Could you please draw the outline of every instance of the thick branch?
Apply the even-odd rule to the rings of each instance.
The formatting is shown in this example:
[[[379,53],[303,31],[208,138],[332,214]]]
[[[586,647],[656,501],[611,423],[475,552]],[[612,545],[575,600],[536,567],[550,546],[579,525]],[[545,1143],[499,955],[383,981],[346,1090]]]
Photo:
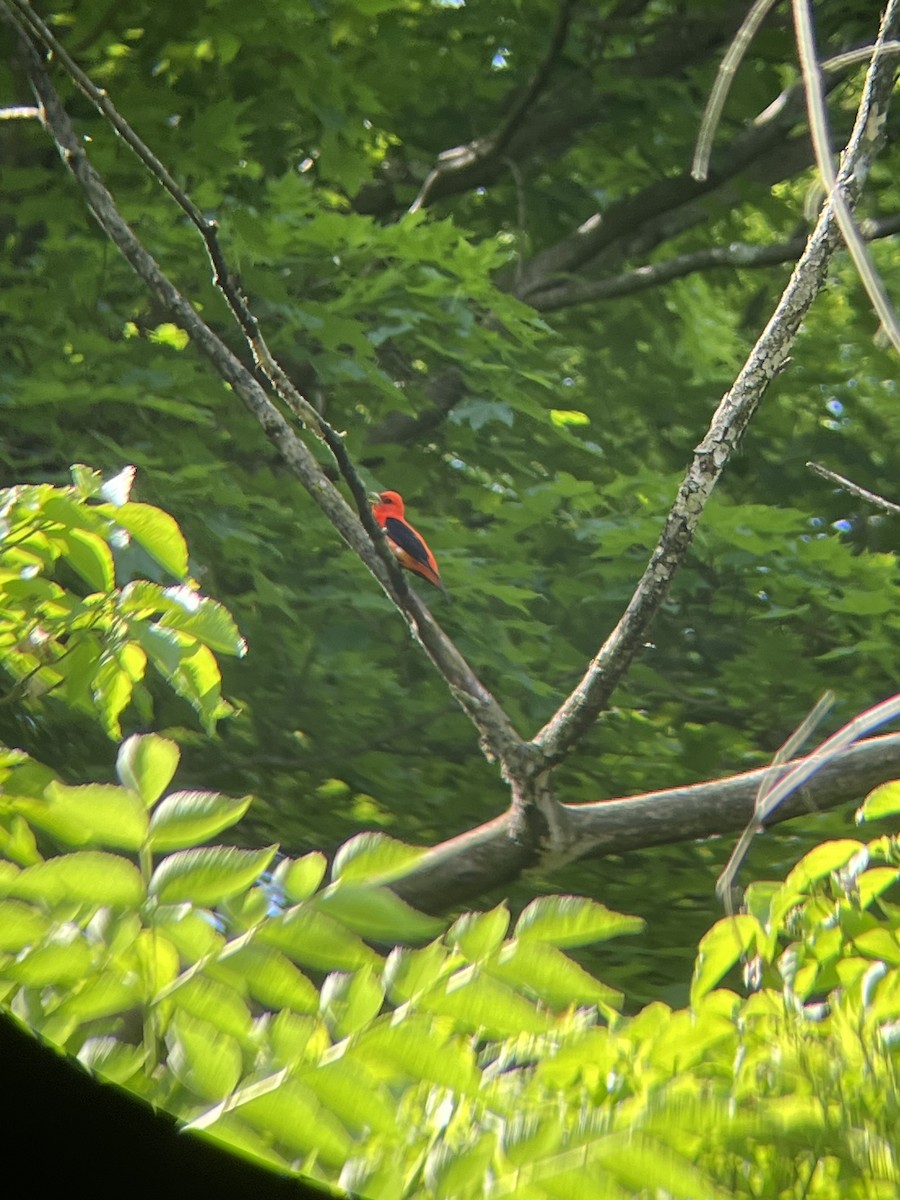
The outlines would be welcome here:
[[[656,549],[622,618],[589,666],[582,680],[534,741],[550,763],[559,762],[595,720],[632,661],[688,550],[695,530],[710,495],[773,378],[783,369],[801,322],[823,284],[828,263],[841,238],[831,203],[827,204],[774,313],[729,392],[723,398],[685,476]],[[851,204],[855,203],[883,137],[884,116],[892,88],[893,72],[877,54],[870,65],[851,138],[845,152],[837,183]],[[900,16],[900,0],[891,0],[879,33],[879,44],[886,39]]]
[[[605,212],[593,214],[572,234],[535,255],[522,272],[516,288],[518,297],[534,305],[541,291],[562,281],[560,277],[582,269],[607,248],[622,239],[633,238],[644,224],[712,192],[769,153],[783,142],[791,128],[804,116],[805,100],[802,84],[798,84],[784,95],[771,113],[734,138],[730,145],[718,155],[714,167],[703,181],[695,180],[687,170],[676,176],[658,180],[634,194],[625,196],[613,203]]]
[[[486,893],[515,881],[525,868],[556,868],[566,863],[709,837],[739,833],[753,816],[759,784],[771,770],[768,766],[733,777],[626,798],[563,807],[573,839],[567,854],[542,857],[539,849],[512,838],[510,813],[430,850],[417,872],[391,886],[402,898],[423,911],[438,912],[472,901]],[[769,825],[839,806],[900,775],[900,734],[895,733],[859,742],[819,770],[804,787],[784,801],[770,817]]]
[[[520,100],[495,132],[442,152],[414,204],[415,208],[481,186],[488,186],[507,171],[509,159],[521,164],[538,157],[545,160],[562,156],[580,132],[597,124],[604,117],[606,96],[617,89],[616,73],[623,68],[614,57],[600,64],[602,84],[596,85],[590,67],[583,67],[576,76],[535,98],[545,87],[550,68],[558,57],[555,47],[562,49],[569,19],[563,3],[547,55]],[[638,48],[625,67],[628,79],[673,76],[700,60],[708,51],[730,37],[740,21],[744,3],[723,3],[718,10],[699,17],[677,13],[658,24],[647,43]],[[599,40],[607,28],[612,34],[628,28],[629,17],[623,13],[618,26],[614,15],[593,28],[592,36]],[[395,203],[393,196],[381,196],[378,211]]]
[[[406,604],[399,604],[393,582],[378,547],[314,458],[253,375],[201,319],[194,308],[173,285],[118,212],[115,202],[88,158],[36,52],[27,41],[23,45],[30,82],[40,105],[42,122],[56,144],[63,162],[81,187],[93,215],[118,250],[214,366],[221,378],[232,387],[325,515],[403,611],[413,632],[478,730],[484,750],[507,765],[520,761],[522,743],[511,722],[415,593],[409,590]]]

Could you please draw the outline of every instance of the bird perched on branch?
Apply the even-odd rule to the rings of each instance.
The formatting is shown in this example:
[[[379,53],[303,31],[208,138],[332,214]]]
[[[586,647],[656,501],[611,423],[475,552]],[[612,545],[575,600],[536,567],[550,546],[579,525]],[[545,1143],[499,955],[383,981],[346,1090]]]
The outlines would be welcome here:
[[[379,494],[378,501],[371,508],[376,521],[385,531],[390,547],[401,566],[416,573],[441,590],[448,601],[450,597],[441,579],[435,558],[421,534],[405,520],[405,508],[403,499],[397,492],[385,491]]]

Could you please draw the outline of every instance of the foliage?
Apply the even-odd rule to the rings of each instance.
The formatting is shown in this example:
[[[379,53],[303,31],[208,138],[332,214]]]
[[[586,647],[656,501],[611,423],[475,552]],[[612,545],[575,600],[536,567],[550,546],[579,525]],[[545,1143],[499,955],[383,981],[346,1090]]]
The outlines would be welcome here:
[[[20,752],[4,754],[0,806],[0,998],[41,1035],[63,1046],[93,1070],[178,1115],[187,1125],[271,1166],[370,1196],[657,1196],[879,1197],[891,1195],[900,1178],[894,1134],[900,1111],[896,1049],[900,1024],[900,908],[887,898],[900,876],[900,838],[825,842],[801,860],[783,883],[753,885],[745,913],[719,921],[700,943],[689,1009],[674,1010],[657,1001],[629,1018],[618,1014],[622,996],[577,965],[564,950],[638,930],[640,922],[576,897],[544,897],[529,905],[514,924],[505,905],[459,917],[449,928],[406,907],[386,886],[415,865],[421,853],[381,835],[361,835],[342,847],[323,886],[326,859],[316,852],[297,858],[200,844],[238,821],[250,803],[207,792],[167,791],[178,762],[176,745],[155,734],[125,740],[117,758],[118,784],[68,788]],[[860,817],[882,818],[900,813],[900,783],[870,795]],[[742,959],[752,989],[745,998],[718,985]],[[44,857],[36,843],[48,836],[66,851]]]
[[[209,732],[232,708],[221,696],[221,676],[214,652],[239,655],[246,649],[231,617],[221,605],[200,594],[197,583],[189,577],[187,548],[177,523],[163,510],[128,499],[135,470],[129,466],[105,485],[97,472],[78,466],[73,469],[74,486],[65,489],[48,484],[14,487],[0,492],[0,664],[16,683],[6,700],[35,699],[48,694],[72,708],[98,715],[109,737],[120,738],[122,713],[132,700],[145,721],[150,716],[150,698],[143,681],[149,664],[193,707]],[[136,564],[148,562],[178,581],[173,587],[129,577]]]
[[[508,801],[463,720],[398,621],[169,314],[148,297],[89,220],[35,123],[4,121],[4,189],[0,197],[0,401],[6,420],[0,463],[5,494],[0,651],[12,684],[0,713],[5,788],[0,804],[5,997],[29,1022],[111,1077],[264,1160],[375,1194],[641,1195],[886,1196],[896,1194],[895,909],[895,842],[828,843],[781,884],[755,885],[747,913],[713,927],[701,945],[690,1008],[645,1001],[686,983],[695,929],[709,926],[718,847],[705,843],[580,872],[576,885],[650,921],[630,953],[578,940],[633,928],[590,901],[552,897],[462,916],[443,934],[389,898],[385,883],[415,863],[407,842],[432,842],[483,820]],[[587,273],[599,281],[713,246],[776,244],[797,235],[818,199],[803,135],[785,137],[775,155],[668,209],[636,238],[627,233],[641,205],[676,188],[689,160],[704,99],[729,36],[720,3],[581,6],[547,91],[491,172],[414,213],[409,206],[441,152],[500,127],[542,60],[556,6],[545,0],[484,6],[402,0],[196,5],[61,0],[53,28],[218,226],[268,338],[292,376],[345,436],[367,485],[403,491],[457,601],[445,624],[524,732],[540,727],[618,619],[654,543],[687,457],[777,296],[787,268],[717,268],[606,301],[532,310],[526,283],[535,260],[587,226],[626,230]],[[840,260],[713,507],[642,656],[607,714],[560,775],[571,801],[693,781],[761,762],[841,671],[839,720],[893,688],[897,674],[895,526],[806,472],[816,458],[894,499],[896,376],[851,272]],[[241,353],[201,246],[98,116],[56,76],[84,143],[140,237],[214,328]],[[720,139],[724,147],[796,79],[794,44],[777,8],[735,81]],[[824,1],[815,12],[822,55],[871,40],[873,7]],[[866,197],[866,216],[898,211],[896,131]],[[851,70],[829,95],[835,131],[846,128],[861,76]],[[744,954],[756,989],[746,999],[718,985]],[[780,878],[797,843],[771,835],[765,872]],[[873,248],[890,291],[900,279],[895,243]],[[111,778],[107,741],[155,726],[170,736],[126,739]],[[65,486],[73,458],[119,476],[119,494],[83,469]],[[0,91],[23,103],[21,77],[3,55]],[[208,730],[235,708],[216,740],[198,737],[186,701]],[[139,468],[141,500],[131,501],[123,462]],[[327,883],[321,849],[342,846]],[[180,750],[183,787],[166,796]]]

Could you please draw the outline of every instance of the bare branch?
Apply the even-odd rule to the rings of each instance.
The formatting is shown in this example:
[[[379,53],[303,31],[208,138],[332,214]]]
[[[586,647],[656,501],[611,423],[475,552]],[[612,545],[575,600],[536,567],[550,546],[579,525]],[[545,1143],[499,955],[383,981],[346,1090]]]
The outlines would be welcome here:
[[[844,240],[862,282],[885,331],[896,349],[900,352],[900,325],[883,284],[866,250],[863,239],[857,227],[849,204],[838,184],[831,156],[831,146],[821,71],[817,59],[809,0],[792,0],[800,61],[806,90],[811,136],[819,169]]]
[[[403,612],[414,634],[479,732],[485,752],[508,766],[521,760],[523,744],[510,721],[449,638],[442,631],[422,601],[409,588],[405,605],[399,602],[394,583],[376,540],[366,531],[357,516],[322,471],[316,459],[260,385],[253,373],[226,347],[169,280],[121,216],[112,197],[87,156],[37,54],[28,41],[22,43],[30,83],[39,102],[42,122],[55,142],[63,162],[79,184],[95,219],[126,260],[212,363],[222,379],[232,387],[332,524]]]
[[[0,120],[34,120],[39,119],[39,108],[31,106],[13,106],[0,109]]]
[[[541,292],[530,301],[539,312],[551,312],[563,308],[613,299],[651,289],[698,272],[721,268],[759,268],[797,261],[806,244],[806,237],[798,237],[789,241],[766,246],[735,242],[726,246],[712,247],[679,255],[665,261],[650,264],[599,280],[575,280]],[[897,234],[900,230],[900,214],[883,219],[865,221],[860,228],[865,240],[872,241]]]
[[[560,0],[555,28],[545,56],[525,90],[516,102],[495,134],[445,152],[439,158],[437,166],[428,175],[409,211],[414,212],[425,206],[446,177],[480,166],[489,161],[500,161],[514,134],[545,87],[555,64],[565,45],[575,0]]]
[[[900,712],[900,695],[895,695],[854,718],[824,742],[805,760],[782,772],[776,782],[772,777],[772,766],[760,786],[754,805],[753,816],[741,836],[716,884],[717,894],[724,899],[727,911],[732,912],[732,886],[752,841],[763,822],[770,821],[777,808],[793,793],[855,741],[896,718]],[[785,746],[795,746],[795,739],[804,740],[823,714],[831,707],[835,696],[827,692]],[[787,749],[782,760],[792,751]]]
[[[773,378],[783,369],[801,322],[824,283],[826,269],[840,238],[833,205],[827,203],[774,313],[729,392],[723,398],[685,476],[654,553],[622,618],[593,659],[580,683],[534,740],[550,763],[559,762],[595,720],[632,661],[689,548],[696,527],[714,487]],[[855,202],[883,136],[884,117],[894,78],[878,54],[871,61],[852,134],[844,155],[838,183]],[[879,34],[879,44],[886,39],[900,16],[900,0],[890,0]]]
[[[738,833],[752,817],[758,789],[772,769],[768,766],[732,777],[625,798],[563,806],[573,838],[564,856],[512,838],[510,813],[429,850],[416,872],[391,886],[405,900],[423,911],[439,912],[471,901],[515,881],[525,869],[553,869],[572,861],[591,860],[643,849]],[[861,797],[875,787],[900,775],[900,732],[858,742],[823,767],[769,817],[770,825],[834,808]],[[808,757],[788,764],[793,769],[809,761]]]
[[[807,461],[806,466],[819,475],[861,499],[892,514],[900,514],[900,506],[860,486],[831,470],[819,464]]]
[[[691,169],[692,178],[703,181],[708,173],[710,155],[715,134],[731,84],[739,66],[757,31],[776,0],[756,0],[730,45],[722,61],[703,116]]]
[[[804,111],[804,89],[800,85],[788,90],[779,106],[767,118],[742,131],[721,154],[705,180],[697,181],[686,171],[676,176],[658,180],[636,193],[624,196],[603,212],[595,212],[571,234],[536,254],[525,267],[516,294],[528,303],[537,304],[540,292],[586,266],[606,249],[624,239],[632,239],[644,224],[710,193],[781,145]]]

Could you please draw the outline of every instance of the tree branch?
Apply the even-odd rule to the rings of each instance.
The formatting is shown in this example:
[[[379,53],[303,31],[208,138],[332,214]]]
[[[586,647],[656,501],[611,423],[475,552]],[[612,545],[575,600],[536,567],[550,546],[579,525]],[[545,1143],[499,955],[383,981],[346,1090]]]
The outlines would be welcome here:
[[[655,551],[622,618],[590,664],[580,683],[533,741],[550,764],[559,762],[594,722],[633,659],[688,550],[704,507],[772,379],[783,369],[802,320],[823,284],[828,263],[841,238],[833,205],[827,203],[775,311],[729,392],[724,396],[684,478]],[[885,67],[885,58],[875,53],[869,67],[852,134],[845,151],[837,185],[854,205],[884,137],[884,116],[892,90],[893,71]],[[900,0],[890,0],[879,32],[878,45],[886,40],[900,17]]]
[[[718,268],[757,268],[797,261],[806,244],[806,237],[798,237],[789,241],[766,246],[737,243],[685,253],[662,262],[650,264],[599,280],[577,280],[542,291],[531,300],[532,306],[543,313],[587,303],[593,303],[635,294],[692,274]],[[863,222],[860,230],[867,241],[873,241],[900,233],[900,214],[885,218]]]
[[[414,212],[426,205],[434,193],[440,189],[446,178],[460,172],[468,173],[489,161],[499,162],[516,131],[546,85],[555,64],[565,45],[575,0],[560,0],[555,28],[545,56],[522,95],[518,99],[496,133],[490,137],[477,140],[440,155],[437,166],[430,172],[409,211]]]
[[[255,377],[210,329],[162,271],[121,216],[113,198],[89,160],[33,46],[19,26],[29,80],[40,107],[42,123],[54,141],[63,162],[79,184],[95,219],[129,264],[212,363],[221,378],[232,387],[342,538],[357,554],[405,616],[411,630],[479,732],[483,749],[488,756],[499,759],[510,771],[528,753],[511,722],[416,594],[400,581],[407,594],[402,604],[392,576],[396,566],[387,550],[379,545],[384,535],[371,536],[323,471],[305,443],[299,438]],[[243,304],[223,259],[220,268]],[[16,15],[4,1],[3,7],[17,27]]]
[[[831,470],[813,462],[807,462],[806,467],[851,494],[891,514],[900,514],[900,506],[860,486]]]
[[[524,870],[556,868],[571,862],[711,837],[739,833],[753,816],[759,785],[771,771],[768,766],[724,779],[589,804],[563,806],[573,838],[566,855],[547,853],[512,838],[509,813],[429,850],[416,872],[391,885],[398,895],[418,909],[435,913],[471,902],[486,893],[514,882]],[[878,736],[856,744],[821,768],[803,787],[782,802],[767,822],[766,827],[815,812],[827,811],[865,795],[871,789],[900,775],[900,733]],[[808,760],[799,758],[784,766],[786,770]]]

